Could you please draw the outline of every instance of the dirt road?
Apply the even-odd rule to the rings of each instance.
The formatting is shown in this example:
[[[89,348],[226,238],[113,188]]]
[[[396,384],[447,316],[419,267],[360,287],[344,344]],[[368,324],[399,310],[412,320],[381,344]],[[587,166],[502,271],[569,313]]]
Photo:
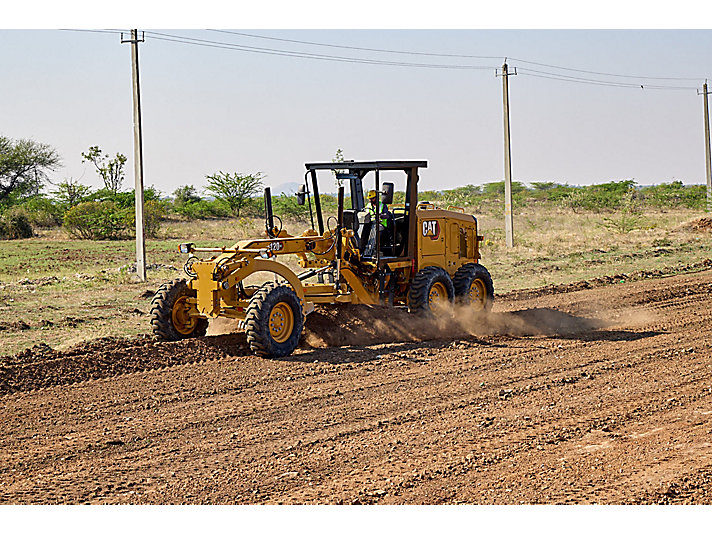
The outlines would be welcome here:
[[[291,359],[267,361],[247,354],[243,335],[232,334],[174,343],[155,343],[147,339],[98,341],[61,353],[41,346],[0,364],[0,503],[369,503],[402,504],[478,503],[485,504],[554,503],[712,503],[712,270],[700,273],[536,296],[519,293],[497,300],[492,316],[484,322],[461,316],[429,329],[410,316],[331,311],[309,318],[308,343]],[[333,346],[353,342],[361,335],[367,346]],[[402,341],[382,345],[391,335]],[[348,322],[342,330],[336,320]]]

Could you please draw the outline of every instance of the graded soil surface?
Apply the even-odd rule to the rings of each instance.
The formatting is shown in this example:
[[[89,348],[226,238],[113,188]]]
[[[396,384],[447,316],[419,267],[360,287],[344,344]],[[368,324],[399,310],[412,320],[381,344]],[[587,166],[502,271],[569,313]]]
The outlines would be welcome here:
[[[492,313],[484,317],[460,309],[431,320],[392,310],[352,307],[320,309],[308,318],[302,345],[291,358],[268,360],[249,355],[244,334],[232,333],[165,344],[145,338],[96,340],[63,352],[42,345],[0,361],[0,503],[274,504],[321,503],[359,504],[712,503],[712,270],[676,276],[512,293],[496,300]]]

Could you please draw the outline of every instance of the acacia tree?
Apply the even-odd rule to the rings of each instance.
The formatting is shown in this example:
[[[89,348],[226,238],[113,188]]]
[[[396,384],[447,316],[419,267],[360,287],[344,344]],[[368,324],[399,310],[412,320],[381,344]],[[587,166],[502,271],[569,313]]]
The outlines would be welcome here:
[[[28,139],[13,140],[6,137],[0,136],[0,203],[4,202],[12,195],[28,195],[39,192],[46,172],[58,168],[61,163],[60,157],[53,148],[48,145]]]
[[[53,194],[58,201],[70,208],[86,200],[91,193],[91,187],[80,184],[77,180],[70,177],[56,185],[57,189]]]
[[[243,208],[250,198],[259,192],[262,186],[263,173],[247,174],[220,172],[207,177],[208,185],[205,189],[210,192],[217,198],[225,202],[233,214],[239,217],[241,208]]]
[[[124,178],[124,166],[127,160],[126,156],[118,152],[113,159],[109,159],[108,155],[103,155],[101,149],[97,146],[91,146],[86,153],[82,152],[83,161],[92,163],[96,168],[104,184],[105,188],[115,196],[120,191]]]

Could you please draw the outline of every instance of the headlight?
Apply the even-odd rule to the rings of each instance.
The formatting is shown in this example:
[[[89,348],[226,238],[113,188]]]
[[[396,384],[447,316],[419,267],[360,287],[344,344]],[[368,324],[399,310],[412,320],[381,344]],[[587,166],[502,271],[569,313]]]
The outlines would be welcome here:
[[[272,251],[265,248],[266,249],[260,249],[259,254],[263,259],[268,259],[273,258],[275,254]]]
[[[183,243],[179,245],[179,252],[185,254],[186,254],[190,253],[194,245],[193,243]]]

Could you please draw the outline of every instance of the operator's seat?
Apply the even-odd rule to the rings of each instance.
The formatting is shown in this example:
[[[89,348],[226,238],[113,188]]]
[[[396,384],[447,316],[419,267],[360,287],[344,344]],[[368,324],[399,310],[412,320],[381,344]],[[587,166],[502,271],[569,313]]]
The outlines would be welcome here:
[[[358,212],[359,228],[359,247],[362,257],[374,257],[376,244],[376,230],[381,231],[381,252],[383,256],[390,257],[395,256],[394,235],[395,224],[393,213],[387,212],[387,223],[385,228],[381,225],[371,220],[370,214],[363,212]]]

